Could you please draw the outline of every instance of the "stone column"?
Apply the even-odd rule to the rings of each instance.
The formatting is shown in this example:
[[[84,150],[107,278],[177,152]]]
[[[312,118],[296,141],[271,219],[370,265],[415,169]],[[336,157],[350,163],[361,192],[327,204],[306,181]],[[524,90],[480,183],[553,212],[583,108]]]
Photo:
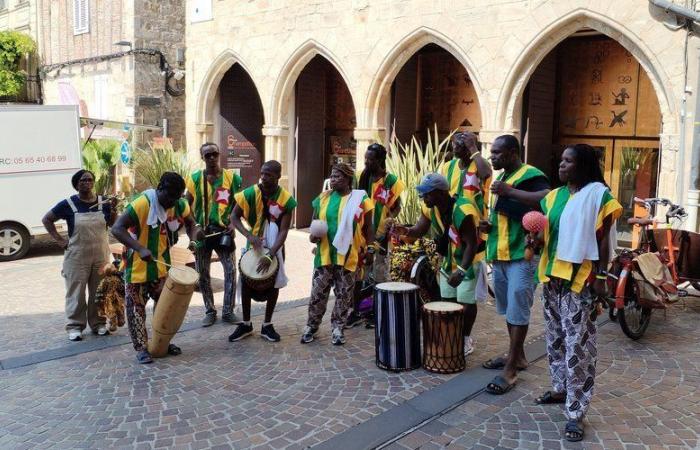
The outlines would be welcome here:
[[[294,178],[294,160],[290,161],[288,156],[289,134],[289,127],[286,125],[264,125],[262,129],[262,133],[265,138],[265,160],[275,159],[282,165],[282,176],[280,180],[280,185],[291,191]]]
[[[373,143],[376,143],[379,139],[383,139],[386,132],[385,128],[355,128],[354,133],[354,137],[356,141],[356,170],[361,172],[364,168],[364,155],[368,146]],[[384,144],[388,147],[388,143]]]
[[[203,122],[195,124],[196,136],[196,142],[191,143],[188,146],[191,154],[189,156],[194,157],[198,160],[200,156],[198,152],[201,145],[207,142],[217,142],[213,140],[214,124],[210,122]]]

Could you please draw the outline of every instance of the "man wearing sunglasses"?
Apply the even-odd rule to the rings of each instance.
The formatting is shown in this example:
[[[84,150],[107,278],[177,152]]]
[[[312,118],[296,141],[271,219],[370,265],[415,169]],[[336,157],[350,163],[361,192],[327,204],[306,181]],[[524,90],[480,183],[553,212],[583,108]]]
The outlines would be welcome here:
[[[234,203],[234,195],[241,190],[242,178],[232,170],[221,168],[219,147],[215,144],[207,142],[200,147],[201,158],[205,163],[205,169],[193,172],[186,180],[186,197],[193,212],[196,223],[202,226],[208,236],[203,242],[197,242],[195,249],[195,266],[200,275],[199,286],[207,313],[202,321],[202,326],[209,327],[215,323],[217,317],[211,285],[210,270],[212,251],[216,251],[224,270],[224,292],[222,320],[231,323],[235,320],[233,310],[236,287],[235,246],[233,241],[234,227],[230,222],[230,216]],[[221,237],[229,235],[230,239]]]

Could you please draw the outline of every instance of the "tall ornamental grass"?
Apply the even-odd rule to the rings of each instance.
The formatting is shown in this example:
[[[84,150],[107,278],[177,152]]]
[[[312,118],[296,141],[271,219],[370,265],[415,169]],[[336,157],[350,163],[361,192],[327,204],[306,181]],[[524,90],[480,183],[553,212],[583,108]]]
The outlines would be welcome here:
[[[425,174],[432,172],[437,172],[444,159],[445,155],[449,148],[452,133],[440,141],[436,124],[432,133],[428,129],[426,142],[423,146],[414,136],[409,143],[403,144],[392,137],[389,146],[389,150],[386,161],[387,171],[393,173],[406,183],[406,189],[402,195],[402,207],[397,219],[399,223],[408,224],[414,224],[418,221],[421,211],[421,201],[415,189]]]
[[[183,150],[176,150],[170,146],[155,148],[156,147],[145,148],[140,148],[135,151],[133,157],[133,168],[136,178],[136,185],[141,189],[156,188],[163,173],[169,171],[179,173],[184,179],[190,173],[193,167],[187,156],[187,152]]]

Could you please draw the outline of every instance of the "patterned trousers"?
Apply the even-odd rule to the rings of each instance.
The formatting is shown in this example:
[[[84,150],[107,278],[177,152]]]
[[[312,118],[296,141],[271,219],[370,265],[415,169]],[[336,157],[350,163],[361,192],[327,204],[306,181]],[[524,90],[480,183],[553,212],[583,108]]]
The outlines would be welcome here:
[[[155,281],[144,283],[125,283],[125,295],[126,313],[129,331],[133,346],[136,351],[146,350],[147,346],[148,336],[146,326],[146,314],[145,307],[149,297],[157,303],[165,283],[166,276]]]
[[[353,299],[352,295],[355,281],[355,273],[347,270],[340,266],[336,265],[315,268],[312,278],[312,282],[311,297],[309,303],[307,325],[314,329],[318,329],[326,310],[331,287],[333,287],[336,299],[331,318],[332,328],[338,327],[342,329],[345,324],[349,311],[353,303]]]
[[[195,263],[196,269],[199,273],[199,288],[202,295],[207,314],[216,313],[214,302],[213,292],[211,286],[210,268],[211,264],[212,250],[205,247],[201,247],[195,253]],[[232,314],[234,306],[234,299],[236,291],[236,266],[234,261],[235,257],[235,248],[230,251],[216,248],[216,252],[219,257],[224,270],[224,284],[223,315],[228,315]]]
[[[593,392],[596,370],[597,349],[596,344],[596,326],[590,317],[592,307],[592,297],[587,286],[579,295],[573,292],[559,280],[553,280],[543,285],[543,303],[547,351],[553,390],[557,393],[566,393],[565,413],[568,419],[582,420],[588,410]]]

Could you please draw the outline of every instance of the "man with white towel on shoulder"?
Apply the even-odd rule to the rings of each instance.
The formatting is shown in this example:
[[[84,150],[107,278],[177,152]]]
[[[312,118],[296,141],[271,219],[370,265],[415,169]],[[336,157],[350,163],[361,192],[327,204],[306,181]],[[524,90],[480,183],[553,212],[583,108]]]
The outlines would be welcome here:
[[[343,345],[345,341],[343,330],[352,302],[352,297],[358,263],[364,258],[364,264],[371,265],[371,254],[366,253],[367,242],[374,242],[372,219],[373,203],[364,190],[355,190],[351,188],[354,175],[354,168],[344,162],[333,166],[330,177],[330,190],[322,192],[312,203],[314,211],[313,219],[327,223],[327,231],[321,236],[310,235],[310,241],[317,245],[314,262],[314,268],[307,324],[301,338],[301,343],[305,344],[313,341],[325,313],[331,287],[333,287],[336,300],[331,317],[333,345]]]

